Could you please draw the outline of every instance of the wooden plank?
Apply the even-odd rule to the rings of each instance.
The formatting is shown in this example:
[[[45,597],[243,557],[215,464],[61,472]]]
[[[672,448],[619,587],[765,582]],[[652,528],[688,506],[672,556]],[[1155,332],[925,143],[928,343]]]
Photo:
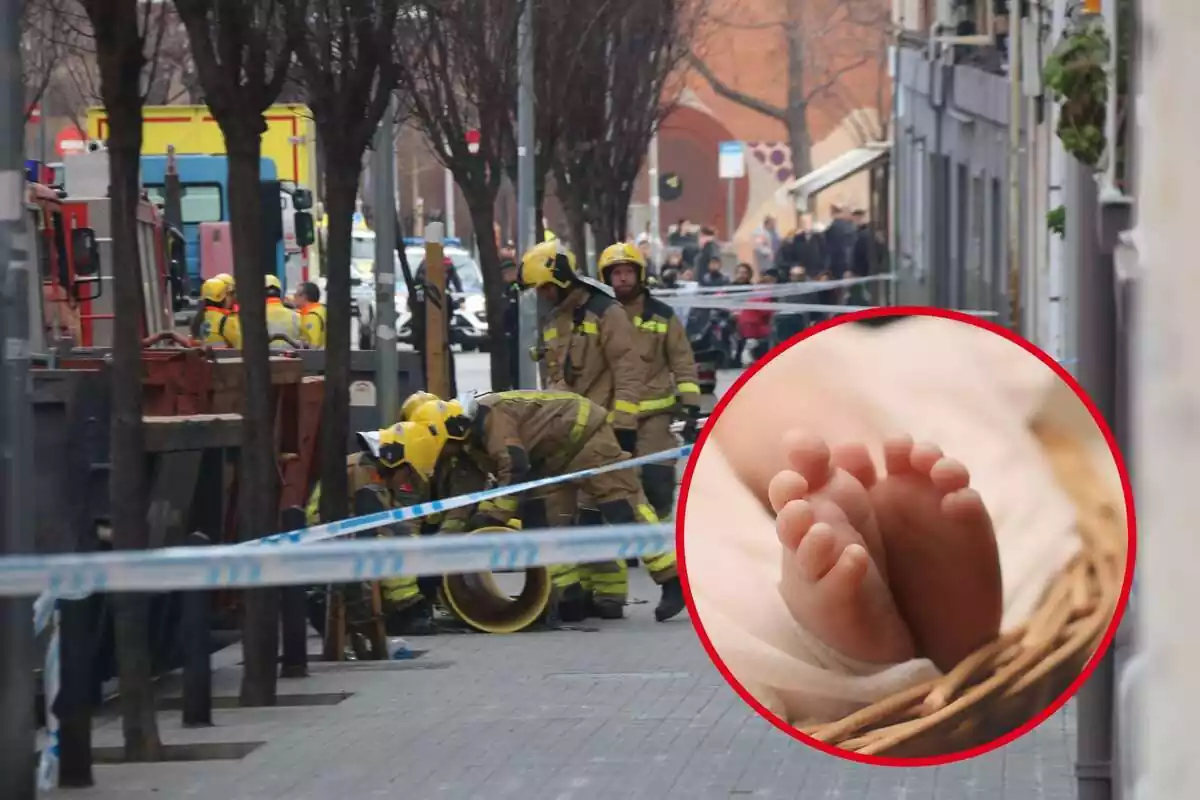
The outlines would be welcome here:
[[[241,447],[243,419],[240,414],[207,414],[175,417],[144,417],[147,453],[154,453]]]

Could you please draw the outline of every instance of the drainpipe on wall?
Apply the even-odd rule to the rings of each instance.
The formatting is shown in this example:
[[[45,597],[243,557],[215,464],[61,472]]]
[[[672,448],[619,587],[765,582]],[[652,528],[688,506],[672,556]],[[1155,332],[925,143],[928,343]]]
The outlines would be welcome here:
[[[900,204],[900,184],[902,178],[907,180],[907,175],[901,176],[900,163],[901,142],[899,133],[900,127],[901,58],[900,53],[901,32],[905,29],[905,8],[899,5],[899,18],[895,22],[890,55],[889,59],[892,71],[892,90],[891,129],[888,138],[892,143],[889,159],[889,204],[888,219],[890,264],[889,268],[894,276],[887,288],[889,305],[896,305],[898,293],[898,277],[901,258],[900,251],[902,238],[898,216]]]
[[[1067,285],[1064,266],[1067,258],[1065,238],[1053,233],[1048,240],[1048,261],[1046,295],[1046,320],[1047,340],[1042,344],[1044,349],[1058,361],[1066,361],[1074,356],[1073,348],[1069,346],[1066,328],[1064,307]],[[1047,200],[1047,210],[1054,209],[1065,204],[1064,180],[1067,154],[1055,132],[1060,114],[1057,104],[1048,104],[1049,108],[1046,117],[1046,137],[1049,141],[1049,182]],[[1052,12],[1050,39],[1054,47],[1059,42],[1065,28],[1068,0],[1055,0]]]
[[[1021,142],[1022,92],[1021,82],[1022,64],[1022,27],[1021,0],[1009,0],[1009,39],[1008,54],[1010,99],[1009,110],[1009,143],[1008,154],[1009,208],[1006,223],[1008,250],[1009,327],[1018,332],[1023,332],[1021,264],[1021,212],[1022,206],[1020,166]]]

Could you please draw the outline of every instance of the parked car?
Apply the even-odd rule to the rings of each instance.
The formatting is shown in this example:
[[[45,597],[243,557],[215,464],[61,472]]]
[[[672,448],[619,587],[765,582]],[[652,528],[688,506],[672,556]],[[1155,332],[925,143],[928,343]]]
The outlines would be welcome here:
[[[445,256],[451,259],[463,290],[458,293],[448,286],[454,305],[451,327],[451,343],[461,345],[464,350],[481,350],[486,348],[488,340],[488,330],[482,273],[480,267],[473,257],[464,248],[449,246],[444,249]],[[398,339],[403,343],[412,345],[411,315],[408,305],[407,287],[399,277],[397,283]],[[405,251],[408,263],[415,279],[423,278],[425,250],[420,246],[409,246]]]

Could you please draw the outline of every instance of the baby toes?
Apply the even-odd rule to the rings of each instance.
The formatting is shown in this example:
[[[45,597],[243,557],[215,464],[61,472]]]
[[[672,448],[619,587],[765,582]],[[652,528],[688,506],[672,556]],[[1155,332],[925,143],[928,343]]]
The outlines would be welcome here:
[[[840,554],[837,549],[837,538],[831,526],[825,523],[816,523],[811,526],[799,542],[794,555],[794,562],[801,575],[809,581],[816,582],[826,578],[838,563]]]
[[[915,444],[912,450],[910,461],[913,470],[922,475],[929,475],[933,468],[944,456],[942,449],[936,445],[927,443]]]
[[[782,507],[778,513],[776,520],[777,534],[781,544],[789,551],[796,550],[803,539],[813,526],[815,519],[812,507],[809,503],[803,500],[793,500]]]
[[[869,489],[876,483],[877,477],[874,463],[866,447],[861,443],[841,445],[833,449],[831,462],[833,466],[844,470],[857,480],[864,488]]]
[[[844,549],[831,569],[827,572],[822,580],[823,585],[831,592],[843,593],[848,596],[858,591],[862,585],[870,566],[870,557],[863,545],[855,544],[849,544]]]
[[[832,474],[830,449],[822,437],[798,431],[792,431],[784,436],[784,445],[787,461],[796,472],[803,476],[807,482],[809,491],[820,491],[829,480]]]
[[[970,482],[970,475],[965,465],[955,459],[942,456],[929,471],[929,477],[935,488],[943,494],[949,494],[967,488]]]
[[[802,475],[790,470],[785,470],[778,473],[773,477],[768,486],[768,498],[773,511],[778,515],[789,502],[803,498],[808,492],[808,483]]]
[[[947,493],[942,499],[941,505],[942,513],[957,523],[969,529],[977,530],[981,528],[991,529],[992,525],[990,516],[979,493],[974,489],[964,487]]]
[[[912,473],[912,454],[914,443],[910,436],[905,435],[888,438],[883,445],[885,467],[889,476],[894,476]]]

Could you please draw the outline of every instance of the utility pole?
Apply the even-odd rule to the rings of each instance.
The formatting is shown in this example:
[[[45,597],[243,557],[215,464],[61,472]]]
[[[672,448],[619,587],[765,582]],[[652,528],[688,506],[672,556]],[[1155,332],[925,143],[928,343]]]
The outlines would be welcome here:
[[[395,100],[393,96],[380,122],[375,137],[372,159],[372,181],[375,228],[376,382],[380,426],[385,427],[396,422],[399,408],[398,363],[396,331],[395,280],[396,209],[395,204],[394,122]]]
[[[455,238],[456,234],[455,217],[456,208],[455,207],[455,181],[453,173],[449,168],[444,168],[444,203],[445,211],[444,215],[445,233],[446,238]]]
[[[450,397],[451,383],[450,379],[447,336],[448,328],[446,315],[450,313],[446,288],[446,271],[444,263],[443,232],[443,223],[435,222],[425,226],[425,278],[424,285],[426,390],[443,399]]]
[[[659,160],[659,140],[657,126],[651,140],[648,158],[648,176],[650,219],[651,257],[657,269],[661,272],[662,264],[661,219],[660,175]]]
[[[40,291],[33,293],[29,247],[25,226],[24,124],[19,22],[23,15],[23,0],[0,0],[0,556],[33,552],[33,521],[29,475],[32,466],[30,347],[31,302],[40,302]],[[0,598],[0,777],[6,799],[34,800],[36,793],[34,765],[35,732],[34,707],[32,603],[29,598]]]
[[[1022,1],[1010,0],[1009,9],[1008,63],[1010,96],[1009,113],[1008,170],[1009,209],[1006,225],[1007,240],[1009,309],[1010,316],[1009,327],[1015,331],[1022,332],[1024,328],[1022,293],[1021,247],[1022,209],[1021,184],[1022,77]]]
[[[518,212],[518,259],[537,242],[537,226],[535,202],[535,143],[533,82],[534,78],[533,1],[525,0],[518,28]],[[527,290],[520,295],[518,322],[519,332],[517,346],[521,349],[518,358],[521,388],[537,388],[537,369],[529,354],[537,345],[538,302],[535,290]],[[577,243],[575,247],[582,247],[583,243]]]

